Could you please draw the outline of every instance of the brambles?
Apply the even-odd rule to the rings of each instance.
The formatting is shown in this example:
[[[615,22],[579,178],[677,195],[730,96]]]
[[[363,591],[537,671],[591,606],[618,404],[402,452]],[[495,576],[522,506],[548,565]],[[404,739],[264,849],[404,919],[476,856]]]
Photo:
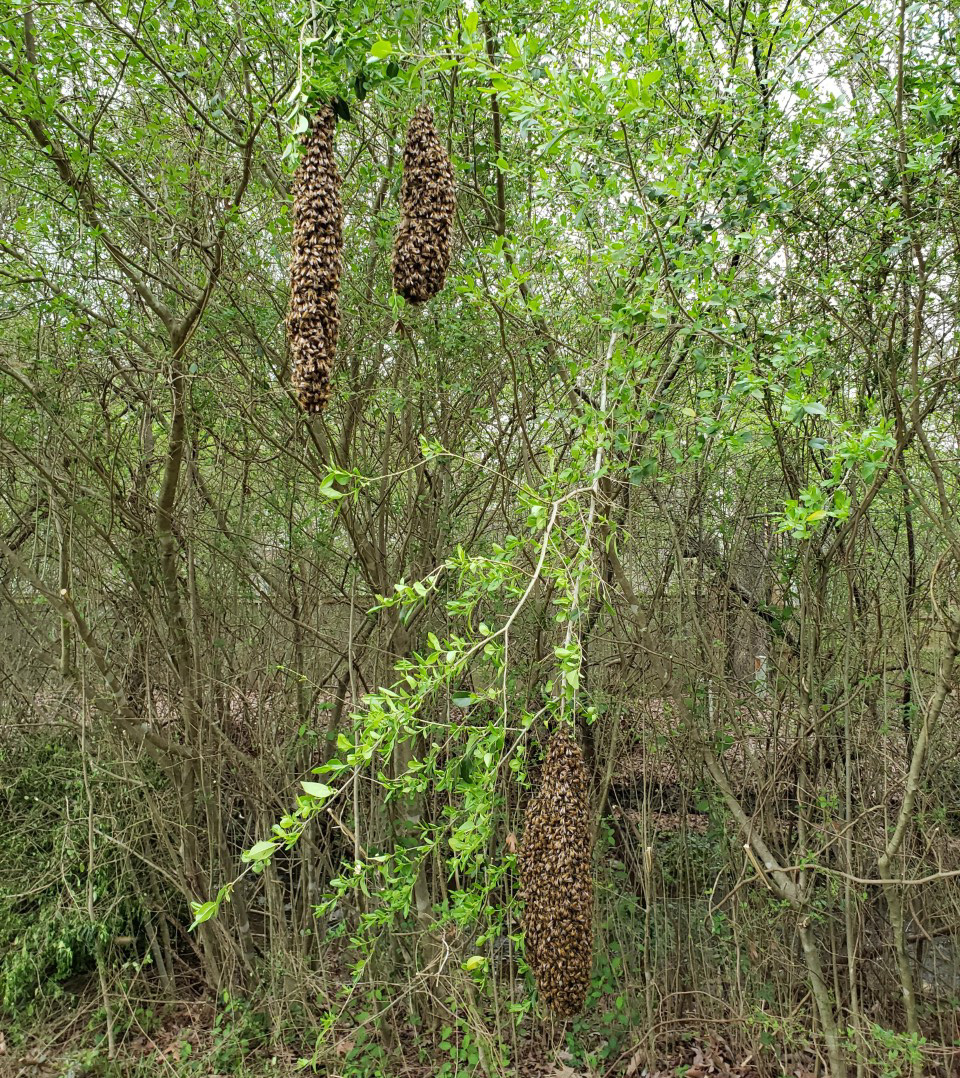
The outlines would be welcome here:
[[[286,324],[292,359],[292,381],[301,405],[306,412],[319,413],[332,395],[330,382],[339,329],[338,299],[340,286],[343,214],[339,191],[340,181],[334,158],[333,145],[336,117],[332,106],[326,105],[320,109],[305,140],[303,154],[294,179],[294,227],[290,277],[290,295]]]
[[[455,207],[454,179],[452,166],[435,127],[432,112],[428,106],[419,106],[409,125],[404,153],[403,174],[401,194],[403,215],[396,235],[393,259],[393,278],[395,291],[412,304],[424,303],[442,290],[450,259],[450,246]]]
[[[570,1017],[582,1010],[591,972],[593,935],[592,926],[593,885],[591,869],[592,847],[586,771],[580,749],[568,732],[559,729],[550,741],[540,789],[527,808],[524,834],[519,853],[526,958],[534,973],[541,996],[560,1017]]]

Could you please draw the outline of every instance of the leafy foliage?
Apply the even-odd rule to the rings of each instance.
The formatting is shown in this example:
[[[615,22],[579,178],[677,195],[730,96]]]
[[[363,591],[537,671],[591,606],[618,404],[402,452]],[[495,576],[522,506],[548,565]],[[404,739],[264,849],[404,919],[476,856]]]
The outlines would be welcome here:
[[[123,962],[171,996],[197,977],[213,997],[260,994],[222,1020],[217,1065],[236,1070],[277,1031],[297,1030],[297,1054],[321,1069],[389,1070],[415,1036],[449,1070],[519,1068],[541,1012],[523,953],[513,851],[549,734],[573,730],[590,768],[598,938],[587,1014],[564,1031],[572,1061],[606,1071],[656,1065],[691,1028],[737,1030],[728,1056],[792,1074],[819,1052],[831,1073],[947,1068],[957,874],[951,764],[957,735],[958,273],[957,16],[951,5],[655,2],[376,6],[361,0],[299,5],[171,3],[147,10],[97,1],[4,13],[0,49],[0,273],[6,310],[0,364],[1,749],[11,836],[0,928],[5,1006],[22,1010],[77,973],[95,970],[110,1054],[126,1031],[112,1004]],[[322,102],[334,107],[345,216],[340,339],[332,405],[321,418],[300,416],[291,395],[284,329],[290,249],[290,183],[304,126]],[[458,188],[452,257],[442,290],[415,310],[391,292],[390,253],[401,218],[401,145],[412,114],[430,106]]]

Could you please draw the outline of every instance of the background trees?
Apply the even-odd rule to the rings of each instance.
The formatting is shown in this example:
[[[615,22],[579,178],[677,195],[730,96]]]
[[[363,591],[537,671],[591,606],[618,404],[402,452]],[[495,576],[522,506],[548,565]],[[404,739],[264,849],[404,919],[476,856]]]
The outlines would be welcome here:
[[[487,1072],[516,1063],[536,1022],[516,932],[512,845],[547,728],[574,722],[590,763],[597,823],[598,945],[589,1010],[570,1035],[575,1060],[613,1068],[672,1051],[679,1033],[717,1034],[772,1068],[813,1047],[839,1072],[880,1073],[891,1052],[917,1070],[950,1065],[956,985],[956,608],[957,20],[949,5],[602,4],[383,10],[347,4],[309,14],[259,2],[138,7],[95,2],[5,12],[0,59],[4,329],[0,350],[2,681],[6,846],[0,975],[5,1005],[23,1016],[72,975],[92,970],[113,1053],[131,1024],[129,957],[147,961],[167,997],[206,987],[255,996],[281,1039],[291,1016],[323,1061],[355,1026],[395,1053],[414,1019],[423,1041],[457,1022]],[[336,133],[347,218],[336,399],[320,421],[305,421],[290,394],[284,336],[291,175],[300,115],[316,92],[346,97],[352,117]],[[458,172],[455,257],[445,292],[418,311],[390,296],[389,247],[398,216],[400,144],[419,101],[431,103]]]

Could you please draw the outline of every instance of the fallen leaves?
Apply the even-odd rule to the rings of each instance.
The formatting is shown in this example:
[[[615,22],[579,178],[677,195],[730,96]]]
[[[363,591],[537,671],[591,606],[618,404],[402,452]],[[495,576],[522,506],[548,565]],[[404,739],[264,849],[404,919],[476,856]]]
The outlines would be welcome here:
[[[703,1042],[686,1044],[667,1057],[659,1059],[653,1069],[649,1065],[649,1050],[645,1047],[639,1048],[630,1059],[623,1072],[624,1078],[676,1078],[681,1074],[686,1078],[760,1078],[761,1073],[769,1074],[769,1065],[761,1070],[752,1052],[739,1058],[721,1038],[711,1038]],[[787,1061],[781,1061],[785,1069],[777,1071],[792,1078],[816,1078],[815,1061],[811,1054],[804,1051],[788,1062],[791,1069],[786,1069]]]

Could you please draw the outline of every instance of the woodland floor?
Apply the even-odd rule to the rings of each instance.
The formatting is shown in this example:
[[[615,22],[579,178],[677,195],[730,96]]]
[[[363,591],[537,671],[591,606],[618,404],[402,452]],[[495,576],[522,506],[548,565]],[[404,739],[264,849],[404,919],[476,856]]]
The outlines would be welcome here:
[[[323,1063],[305,1065],[313,1050],[295,1031],[268,1043],[251,1044],[248,1035],[217,1022],[215,1005],[201,998],[164,1004],[125,998],[131,1009],[124,1034],[117,1036],[114,1060],[109,1060],[102,1030],[99,994],[91,990],[78,996],[60,1010],[48,1014],[43,1024],[26,1037],[6,1034],[0,1024],[0,1078],[140,1078],[147,1075],[195,1076],[199,1078],[275,1078],[304,1074],[319,1074],[332,1078],[427,1078],[483,1075],[476,1065],[451,1061],[449,1038],[423,1038],[410,1029],[387,1063],[356,1059],[357,1040],[350,1030],[337,1031],[326,1048]],[[790,1062],[788,1071],[770,1061],[760,1069],[751,1057],[741,1058],[719,1037],[691,1038],[662,1053],[651,1067],[647,1047],[639,1045],[596,1069],[580,1066],[562,1046],[562,1032],[554,1030],[552,1047],[549,1034],[522,1039],[517,1064],[504,1074],[510,1078],[727,1078],[759,1078],[773,1073],[788,1078],[816,1078],[824,1073],[809,1055]]]

